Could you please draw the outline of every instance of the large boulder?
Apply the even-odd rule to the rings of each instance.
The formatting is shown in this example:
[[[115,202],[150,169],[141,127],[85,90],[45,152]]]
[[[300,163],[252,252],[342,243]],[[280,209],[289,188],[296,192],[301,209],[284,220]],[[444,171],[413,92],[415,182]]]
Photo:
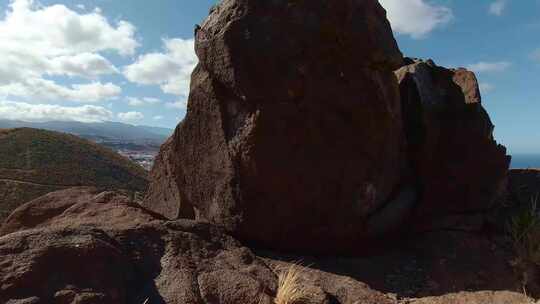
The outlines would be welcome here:
[[[383,9],[376,0],[328,1],[324,0],[296,1],[225,0],[212,9],[210,16],[196,31],[196,53],[201,61],[193,73],[187,115],[163,149],[151,176],[155,177],[144,205],[170,218],[193,217],[210,221],[225,228],[241,239],[275,248],[323,251],[338,251],[351,247],[364,248],[363,240],[395,228],[414,199],[414,191],[403,179],[406,168],[403,130],[398,88],[393,70],[402,65],[402,59]],[[399,209],[380,217],[379,212],[387,207]]]
[[[438,66],[431,60],[424,61],[407,59],[408,64],[396,71],[400,87],[405,130],[409,159],[420,197],[415,223],[431,227],[434,222],[455,228],[459,221],[463,221],[466,214],[478,214],[491,209],[496,201],[504,194],[506,180],[510,159],[506,154],[506,149],[495,141],[493,135],[494,126],[482,104],[478,83],[474,73],[463,69],[448,69]],[[449,221],[441,221],[441,216],[450,219],[449,215],[460,215]]]

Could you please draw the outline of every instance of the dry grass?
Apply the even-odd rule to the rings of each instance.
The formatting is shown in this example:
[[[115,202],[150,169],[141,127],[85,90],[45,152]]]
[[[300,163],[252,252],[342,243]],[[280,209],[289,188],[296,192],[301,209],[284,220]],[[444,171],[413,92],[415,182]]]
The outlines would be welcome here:
[[[292,304],[309,303],[310,298],[308,289],[302,284],[301,279],[302,271],[299,265],[294,264],[287,269],[283,270],[277,270],[278,276],[278,288],[276,297],[274,300],[274,304]]]
[[[515,253],[515,258],[510,262],[520,279],[525,294],[530,290],[535,297],[540,296],[540,278],[538,275],[538,270],[540,266],[540,210],[538,207],[538,195],[531,199],[530,205],[525,208],[512,218],[509,224],[508,229],[510,237]]]
[[[519,260],[525,262],[535,264],[540,266],[540,211],[538,208],[538,196],[537,196],[531,200],[530,206],[522,211],[511,219],[509,226],[509,232],[513,246]]]

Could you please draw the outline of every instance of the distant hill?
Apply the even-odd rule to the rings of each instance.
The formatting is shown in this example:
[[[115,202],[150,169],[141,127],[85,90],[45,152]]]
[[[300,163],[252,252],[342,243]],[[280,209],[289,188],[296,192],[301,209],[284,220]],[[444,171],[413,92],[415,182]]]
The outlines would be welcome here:
[[[98,142],[105,141],[109,142],[119,140],[136,144],[143,144],[160,145],[173,133],[172,129],[144,126],[137,126],[116,122],[89,123],[57,121],[43,122],[30,122],[11,120],[0,120],[0,129],[24,128],[22,127],[48,130],[72,134],[87,139]]]
[[[141,128],[149,132],[160,135],[164,136],[167,138],[171,136],[174,131],[174,129],[164,128],[160,127],[146,126],[136,126],[137,128]]]
[[[141,167],[111,150],[84,139],[72,135],[49,131],[26,128],[17,129],[0,129],[0,219],[4,218],[15,208],[21,204],[49,192],[73,186],[93,186],[105,189],[122,189],[132,192],[140,192],[145,191],[147,184],[147,174]]]

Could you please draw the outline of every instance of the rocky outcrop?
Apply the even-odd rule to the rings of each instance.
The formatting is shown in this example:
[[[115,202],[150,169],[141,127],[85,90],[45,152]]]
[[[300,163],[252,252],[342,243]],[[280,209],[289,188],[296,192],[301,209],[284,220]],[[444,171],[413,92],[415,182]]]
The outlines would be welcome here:
[[[430,60],[426,61],[406,59],[408,64],[396,71],[400,86],[404,124],[409,158],[420,196],[415,223],[423,223],[428,230],[434,222],[452,226],[459,224],[454,220],[462,221],[467,213],[478,213],[492,209],[494,202],[504,194],[507,173],[510,160],[504,147],[497,144],[493,137],[494,126],[482,105],[478,83],[474,74],[464,69],[448,69],[438,66]],[[457,214],[461,215],[449,221],[441,222],[441,218]]]
[[[512,273],[505,252],[495,248],[496,241],[472,233],[455,232],[435,233],[401,244],[397,250],[371,257],[326,257],[290,256],[274,252],[253,252],[214,225],[184,219],[168,221],[113,192],[100,193],[90,188],[79,188],[53,193],[20,207],[5,225],[0,240],[0,303],[109,303],[120,304],[145,303],[182,304],[186,303],[209,304],[273,304],[279,288],[278,275],[293,268],[298,270],[298,279],[292,283],[305,291],[306,303],[319,304],[345,304],[478,303],[526,303],[527,297],[514,292],[471,292],[479,290],[520,290],[520,286]],[[291,261],[301,261],[310,267],[295,266]],[[424,299],[415,297],[432,296]]]
[[[273,303],[277,287],[277,275],[281,270],[275,268],[215,226],[188,220],[167,221],[114,193],[97,193],[91,189],[74,189],[55,193],[25,205],[10,217],[9,232],[0,238],[0,303],[70,303],[74,304],[91,303],[157,303],[178,304],[193,303],[232,304]],[[314,304],[338,303],[351,304],[358,302],[372,304],[392,304],[391,298],[371,289],[365,284],[340,276],[320,271],[305,269],[303,273],[303,283],[320,296]],[[292,265],[285,263],[285,270]],[[52,210],[45,214],[44,209]]]
[[[125,196],[116,192],[109,191],[103,192],[93,187],[79,187],[53,192],[32,201],[18,208],[8,217],[0,228],[0,236],[21,230],[32,229],[39,229],[45,227],[60,225],[75,228],[88,225],[92,226],[101,221],[100,225],[110,224],[117,228],[127,228],[159,218],[163,219],[163,217],[155,213],[145,210]]]
[[[165,145],[152,175],[166,178],[154,179],[145,206],[172,218],[192,216],[218,224],[243,240],[284,249],[310,249],[318,251],[337,251],[351,246],[362,247],[360,240],[391,228],[377,213],[389,204],[407,204],[412,192],[402,180],[405,154],[398,89],[393,70],[401,65],[402,57],[394,39],[384,11],[377,1],[251,1],[226,0],[214,8],[206,21],[196,31],[196,52],[201,61],[193,73],[187,115],[170,142]],[[166,188],[177,194],[158,194]],[[400,220],[399,214],[391,222]]]
[[[436,66],[433,62],[403,59],[395,43],[384,12],[377,1],[343,1],[336,3],[325,1],[268,2],[228,0],[215,7],[206,21],[196,29],[196,49],[200,62],[193,74],[187,116],[162,150],[152,174],[154,178],[144,205],[169,218],[193,218],[209,221],[223,227],[242,240],[272,248],[306,250],[317,252],[361,251],[374,246],[373,241],[397,231],[403,233],[412,228],[423,230],[483,225],[484,214],[504,192],[509,159],[503,146],[498,145],[493,138],[493,124],[482,105],[478,83],[474,74],[463,69],[452,70]]]

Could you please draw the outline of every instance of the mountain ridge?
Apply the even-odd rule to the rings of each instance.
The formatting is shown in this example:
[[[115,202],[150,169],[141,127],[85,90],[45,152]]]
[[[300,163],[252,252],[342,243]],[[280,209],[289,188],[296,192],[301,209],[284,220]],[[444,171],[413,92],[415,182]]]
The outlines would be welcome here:
[[[58,121],[36,122],[31,122],[19,120],[14,120],[0,119],[0,129],[29,128],[40,129],[65,133],[76,135],[83,138],[98,142],[108,140],[121,140],[126,142],[155,144],[159,145],[165,141],[172,133],[173,129],[141,125],[141,126],[132,125],[118,122],[113,122],[109,121],[98,123],[88,123],[72,121]]]

